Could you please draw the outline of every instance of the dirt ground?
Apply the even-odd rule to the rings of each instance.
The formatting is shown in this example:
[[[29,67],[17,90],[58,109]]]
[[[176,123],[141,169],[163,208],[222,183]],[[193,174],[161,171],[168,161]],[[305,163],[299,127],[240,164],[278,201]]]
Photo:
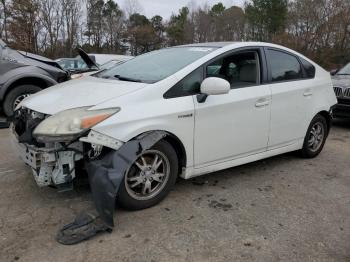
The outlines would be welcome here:
[[[37,187],[29,169],[17,157],[12,151],[7,130],[0,130],[0,261],[191,261],[350,261],[350,121],[336,121],[323,152],[315,159],[307,160],[299,158],[294,154],[287,154],[215,173],[191,180],[180,180],[175,188],[163,202],[153,208],[136,212],[117,210],[115,219],[116,229],[110,234],[102,234],[86,242],[73,246],[64,246],[57,243],[54,237],[60,226],[71,221],[79,212],[92,206],[91,197],[88,187],[82,186],[71,192],[59,193],[54,189]]]

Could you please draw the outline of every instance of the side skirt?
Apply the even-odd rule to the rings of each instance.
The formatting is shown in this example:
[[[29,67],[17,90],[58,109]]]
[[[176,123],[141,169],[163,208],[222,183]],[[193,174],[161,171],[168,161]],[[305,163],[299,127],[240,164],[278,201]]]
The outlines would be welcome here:
[[[299,140],[299,141],[290,145],[275,149],[266,151],[261,153],[254,154],[243,157],[233,159],[214,164],[197,168],[191,167],[187,167],[185,171],[181,175],[182,178],[187,179],[218,171],[225,169],[234,167],[249,163],[274,156],[294,151],[301,149],[303,144],[303,140]]]

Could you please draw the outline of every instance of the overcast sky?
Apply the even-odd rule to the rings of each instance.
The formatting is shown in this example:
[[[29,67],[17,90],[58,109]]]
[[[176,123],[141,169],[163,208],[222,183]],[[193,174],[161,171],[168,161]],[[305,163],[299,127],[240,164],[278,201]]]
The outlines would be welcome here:
[[[195,2],[196,4],[201,6],[207,4],[211,6],[221,1],[227,8],[233,5],[243,6],[244,0],[187,0],[138,0],[138,1],[142,8],[143,14],[150,18],[156,15],[161,15],[165,19],[169,19],[172,13],[177,13],[180,8],[184,6],[188,6],[190,2]],[[119,0],[118,3],[121,2],[122,8],[126,0]]]

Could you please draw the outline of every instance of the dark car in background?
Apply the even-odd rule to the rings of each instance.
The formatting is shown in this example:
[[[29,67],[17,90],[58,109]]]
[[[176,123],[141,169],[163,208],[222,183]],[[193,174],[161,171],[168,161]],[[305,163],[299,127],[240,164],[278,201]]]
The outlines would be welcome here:
[[[84,72],[88,70],[89,70],[89,68],[87,64],[85,63],[83,59],[79,58],[60,58],[55,60],[63,69],[71,72],[74,73],[83,71]]]
[[[71,72],[72,74],[76,74],[94,72],[105,69],[109,68],[115,65],[126,61],[133,58],[132,56],[121,55],[111,54],[87,54],[83,49],[79,48],[77,50],[79,55],[74,58],[60,58],[55,60],[62,68],[66,70]]]
[[[338,101],[338,104],[334,107],[333,112],[334,117],[341,118],[350,118],[350,63],[348,63],[348,64],[338,71],[334,73],[333,74],[332,78],[334,90]]]
[[[14,50],[9,47],[0,38],[0,98],[2,110],[7,117],[13,115],[14,109],[24,98],[43,89],[56,84],[66,81],[70,79],[70,74],[62,69],[57,62],[47,58],[26,52],[21,52]]]

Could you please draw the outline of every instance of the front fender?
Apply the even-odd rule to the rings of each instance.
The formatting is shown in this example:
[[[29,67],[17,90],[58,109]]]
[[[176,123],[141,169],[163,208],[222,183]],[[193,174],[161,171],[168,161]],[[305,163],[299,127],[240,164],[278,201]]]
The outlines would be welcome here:
[[[186,162],[187,166],[193,166],[193,119],[188,119],[188,123],[186,127],[180,128],[181,127],[176,128],[176,124],[175,125],[169,124],[172,122],[165,122],[158,118],[156,122],[154,119],[151,121],[134,121],[130,123],[121,124],[110,129],[99,127],[94,127],[93,130],[124,142],[127,142],[142,134],[155,131],[162,131],[167,133],[176,138],[182,145],[186,155]],[[172,123],[176,122],[176,118]]]

